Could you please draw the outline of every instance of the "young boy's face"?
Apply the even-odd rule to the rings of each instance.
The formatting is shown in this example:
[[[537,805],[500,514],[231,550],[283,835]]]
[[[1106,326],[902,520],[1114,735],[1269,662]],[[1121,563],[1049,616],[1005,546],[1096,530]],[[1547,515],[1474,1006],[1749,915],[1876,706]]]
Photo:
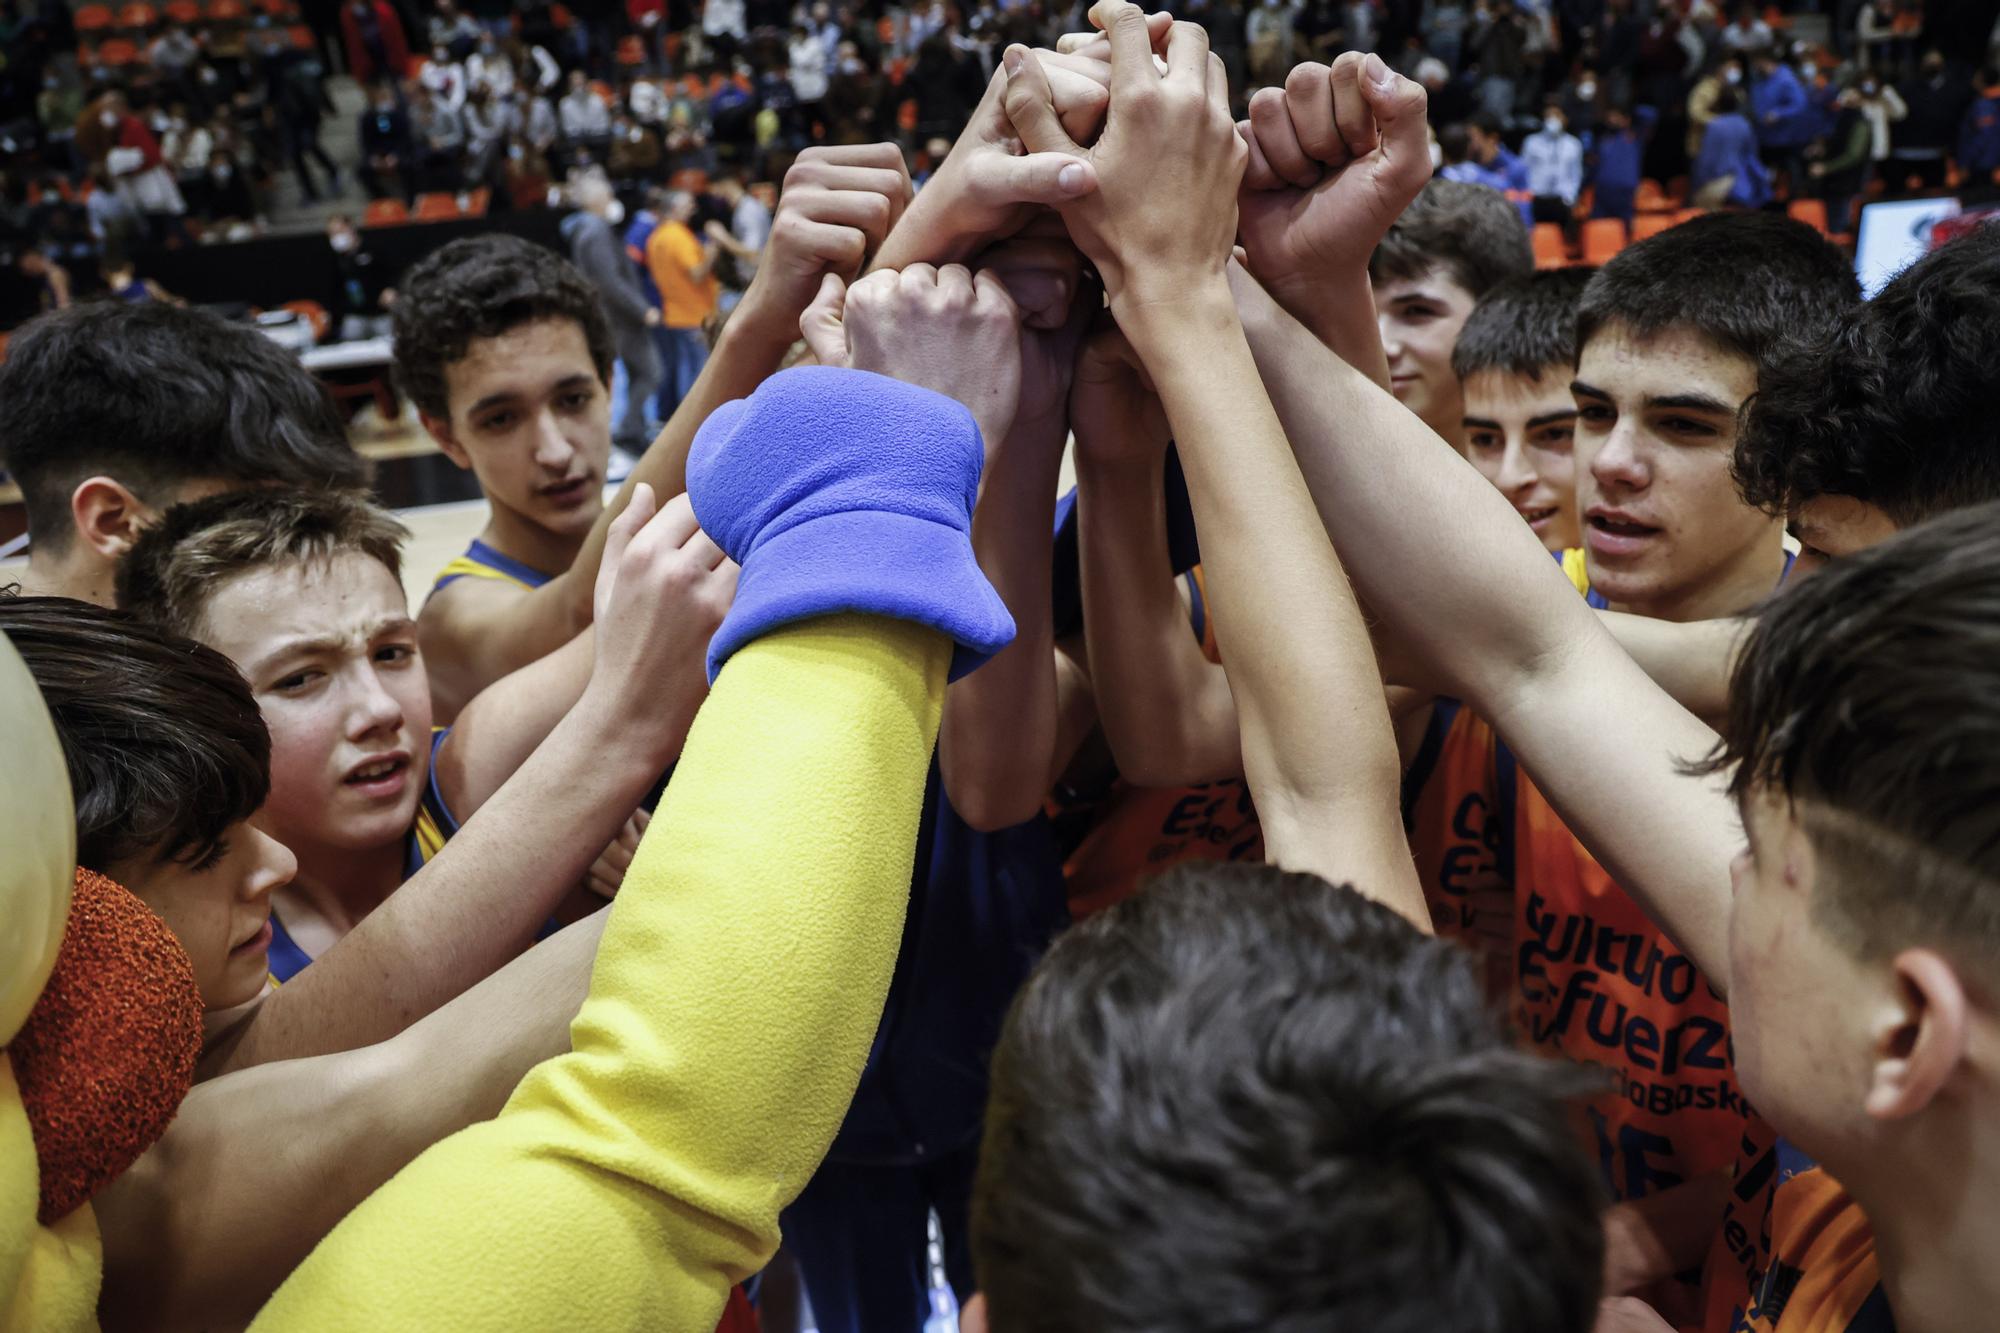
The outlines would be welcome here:
[[[602,494],[611,446],[608,392],[595,367],[582,327],[568,318],[549,318],[526,323],[496,337],[477,340],[444,371],[451,416],[445,423],[426,417],[426,426],[452,461],[473,470],[491,504],[558,537],[582,540],[603,510]]]
[[[108,875],[131,891],[164,920],[189,955],[205,1008],[215,1012],[252,1001],[267,985],[271,894],[292,880],[297,864],[288,848],[245,821],[231,827],[213,852],[198,861],[161,861],[149,854],[105,868]]]
[[[1674,620],[1734,614],[1769,592],[1775,581],[1783,533],[1779,521],[1742,502],[1729,471],[1739,408],[1756,387],[1756,363],[1689,330],[1674,328],[1638,340],[1620,325],[1610,323],[1583,344],[1574,383],[1576,498],[1591,585],[1613,603]]]
[[[428,777],[431,702],[415,631],[400,582],[383,564],[360,553],[342,552],[322,565],[289,565],[257,570],[231,579],[213,594],[203,614],[203,640],[233,660],[250,684],[271,735],[271,788],[257,819],[259,827],[309,858],[318,851],[362,852],[401,841],[412,827]]]
[[[1448,270],[1439,265],[1412,279],[1390,279],[1374,284],[1373,289],[1381,337],[1388,362],[1393,394],[1449,442],[1457,443],[1461,427],[1460,384],[1452,370],[1451,355],[1460,332],[1477,299],[1449,276]]]
[[[1550,551],[1565,551],[1581,543],[1575,499],[1574,433],[1576,408],[1569,389],[1570,367],[1552,365],[1533,378],[1492,370],[1476,372],[1463,380],[1465,454],[1479,472],[1501,491]]]

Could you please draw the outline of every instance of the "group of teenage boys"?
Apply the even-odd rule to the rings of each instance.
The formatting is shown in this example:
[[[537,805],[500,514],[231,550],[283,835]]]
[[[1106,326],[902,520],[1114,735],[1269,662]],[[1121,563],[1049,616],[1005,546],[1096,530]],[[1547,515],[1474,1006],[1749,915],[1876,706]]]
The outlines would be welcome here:
[[[612,340],[592,287],[553,252],[497,235],[451,242],[398,283],[396,371],[432,438],[484,488],[488,522],[411,614],[400,542],[322,393],[282,349],[200,312],[159,305],[72,307],[21,330],[0,370],[0,449],[24,494],[33,546],[0,627],[38,685],[70,772],[77,864],[130,889],[186,949],[206,1024],[194,1082],[162,1136],[93,1195],[107,1325],[756,1327],[747,1283],[785,1240],[824,1330],[918,1329],[930,1311],[929,1217],[967,1329],[1955,1330],[1982,1326],[1993,1301],[2000,997],[2000,462],[1987,405],[2000,369],[2000,229],[1975,230],[1920,260],[1864,305],[1847,261],[1813,230],[1773,214],[1712,215],[1630,246],[1598,271],[1537,272],[1519,213],[1484,187],[1431,178],[1422,89],[1368,55],[1299,66],[1238,122],[1201,28],[1105,0],[1059,51],[1009,49],[965,135],[918,195],[894,145],[810,149],[788,175],[759,272],[689,396],[606,503]]]

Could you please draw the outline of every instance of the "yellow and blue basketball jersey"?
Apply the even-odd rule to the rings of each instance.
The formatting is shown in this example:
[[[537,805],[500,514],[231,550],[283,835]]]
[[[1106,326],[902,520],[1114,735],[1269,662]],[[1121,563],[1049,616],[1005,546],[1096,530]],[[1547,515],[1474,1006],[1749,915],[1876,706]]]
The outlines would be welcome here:
[[[534,569],[501,553],[482,541],[475,539],[470,544],[465,553],[449,562],[434,580],[432,593],[462,578],[472,578],[508,583],[527,591],[538,588],[549,582],[553,576]]]

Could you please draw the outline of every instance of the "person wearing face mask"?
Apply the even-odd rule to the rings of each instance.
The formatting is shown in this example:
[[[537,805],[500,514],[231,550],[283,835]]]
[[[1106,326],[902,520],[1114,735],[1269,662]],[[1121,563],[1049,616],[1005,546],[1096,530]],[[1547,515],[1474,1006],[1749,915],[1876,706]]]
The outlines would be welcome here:
[[[495,98],[505,98],[512,94],[516,85],[516,77],[512,62],[496,37],[490,33],[481,33],[476,49],[466,61],[466,75],[473,91],[483,89]]]
[[[409,48],[400,19],[389,0],[349,0],[341,10],[340,21],[348,73],[359,83],[364,85],[379,77],[399,77],[409,64]]]
[[[1865,193],[1878,165],[1887,156],[1889,120],[1900,119],[1905,110],[1893,90],[1885,90],[1877,76],[1867,73],[1841,91],[1836,100],[1836,119],[1825,156],[1809,165],[1809,171],[1827,205],[1829,227],[1838,234],[1852,229],[1854,202]]]
[[[1605,101],[1603,94],[1604,89],[1593,69],[1585,68],[1562,96],[1562,110],[1568,129],[1587,143],[1593,138],[1600,122]]]
[[[1713,103],[1714,113],[1706,129],[1702,147],[1692,166],[1693,203],[1705,209],[1719,209],[1726,206],[1749,209],[1760,208],[1771,196],[1770,177],[1757,153],[1757,137],[1733,88],[1723,88]]]
[[[1712,67],[1698,80],[1690,91],[1686,105],[1687,122],[1686,149],[1690,162],[1699,156],[1707,127],[1716,114],[1714,107],[1717,96],[1725,87],[1734,90],[1741,97],[1744,78],[1743,66],[1740,58],[1730,57]]]
[[[409,114],[402,104],[395,85],[385,79],[373,89],[371,105],[362,112],[359,121],[359,136],[362,158],[359,174],[370,198],[384,198],[393,195],[407,199],[414,193],[416,150]]]
[[[1533,197],[1532,214],[1535,221],[1568,225],[1583,184],[1584,150],[1580,140],[1568,132],[1565,118],[1559,104],[1552,101],[1545,106],[1541,129],[1524,139],[1520,156],[1527,170],[1528,188]]]

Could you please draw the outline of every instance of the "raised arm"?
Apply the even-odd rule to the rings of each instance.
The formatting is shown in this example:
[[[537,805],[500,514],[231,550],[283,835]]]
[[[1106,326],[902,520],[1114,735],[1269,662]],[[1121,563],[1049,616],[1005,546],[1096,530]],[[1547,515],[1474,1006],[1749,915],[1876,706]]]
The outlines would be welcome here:
[[[497,1112],[529,1068],[568,1049],[570,1024],[583,1000],[606,913],[600,912],[558,934],[390,1041],[344,1053],[275,1063],[200,1083],[185,1101],[167,1134],[93,1203],[104,1245],[105,1279],[100,1314],[106,1328],[197,1329],[242,1325],[345,1214],[431,1144]]]
[[[700,664],[708,641],[671,622],[670,609],[718,595],[705,556],[689,547],[667,515],[654,516],[649,487],[619,521],[610,551],[617,558],[636,546],[644,558],[616,559],[597,628],[596,668],[582,696],[514,774],[421,871],[296,979],[264,997],[211,1047],[203,1069],[209,1076],[274,1060],[346,1050],[386,1039],[485,977],[528,945],[558,900],[579,882],[677,752],[700,698]]]
[[[590,626],[593,590],[611,527],[642,483],[651,486],[662,504],[684,491],[687,453],[698,427],[719,404],[747,395],[776,370],[798,337],[799,320],[828,272],[851,277],[894,226],[910,199],[910,183],[900,149],[894,144],[807,148],[787,173],[768,246],[750,289],[721,332],[714,352],[692,388],[593,528],[572,566],[541,587],[524,593],[505,587],[458,587],[424,616],[424,647],[436,689],[454,704],[465,702],[491,683],[561,648]]]
[[[1073,236],[1104,277],[1112,311],[1153,378],[1185,460],[1224,662],[1237,697],[1245,766],[1274,862],[1359,886],[1427,929],[1428,918],[1401,829],[1397,754],[1367,633],[1257,375],[1225,275],[1237,224],[1235,198],[1249,155],[1230,118],[1227,81],[1199,26],[1176,22],[1168,38],[1164,74],[1155,68],[1144,15],[1125,0],[1100,0],[1091,15],[1112,41],[1112,98],[1103,135],[1090,150],[1100,189],[1063,210]],[[1018,47],[1008,51],[1010,117],[1030,147],[1081,151],[1062,134],[1035,57]]]
[[[1128,340],[1108,317],[1080,352],[1071,399],[1071,417],[1076,439],[1077,522],[1084,619],[1099,718],[1121,776],[1140,785],[1173,786],[1243,775],[1235,702],[1223,669],[1204,655],[1172,576],[1164,495],[1166,454],[1172,430]]]

